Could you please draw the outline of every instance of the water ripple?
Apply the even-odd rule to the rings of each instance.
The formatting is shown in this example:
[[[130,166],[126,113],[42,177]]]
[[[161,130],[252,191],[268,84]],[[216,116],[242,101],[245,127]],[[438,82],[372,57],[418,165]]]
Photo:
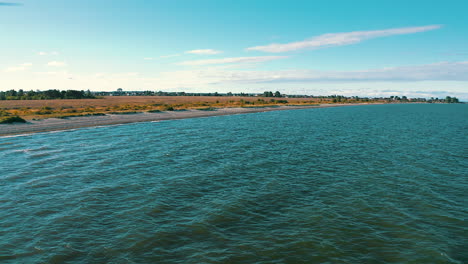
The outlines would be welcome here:
[[[89,128],[0,139],[0,262],[9,263],[467,263],[467,232],[467,154],[465,146],[467,122],[465,105],[383,105],[285,111]]]

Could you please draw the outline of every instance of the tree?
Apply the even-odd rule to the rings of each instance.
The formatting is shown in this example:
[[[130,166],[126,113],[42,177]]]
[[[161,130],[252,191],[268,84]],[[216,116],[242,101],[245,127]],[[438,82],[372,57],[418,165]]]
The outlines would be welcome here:
[[[274,97],[282,97],[281,93],[278,91],[276,91],[274,95]]]
[[[23,89],[19,89],[17,96],[18,96],[18,99],[22,99],[20,98],[24,96],[24,92]]]
[[[55,99],[62,98],[62,94],[59,90],[55,90],[56,89],[52,90],[47,90],[43,92],[44,95],[46,99]]]
[[[16,97],[17,96],[17,92],[14,90],[10,90],[6,92],[6,96],[9,97],[7,96]]]
[[[65,96],[65,98],[70,99],[81,99],[85,97],[84,95],[84,91],[71,90],[67,90]]]
[[[27,95],[27,99],[35,99],[36,92],[32,91],[34,90],[29,90],[31,91],[28,91],[26,95]]]

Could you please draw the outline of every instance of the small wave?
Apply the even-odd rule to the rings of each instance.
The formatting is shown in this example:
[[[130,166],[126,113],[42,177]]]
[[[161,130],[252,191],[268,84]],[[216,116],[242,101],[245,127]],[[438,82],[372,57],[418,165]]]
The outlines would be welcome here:
[[[28,157],[35,158],[40,158],[52,155],[55,152],[40,152],[42,153],[32,154]]]
[[[25,153],[27,153],[33,151],[33,149],[20,149],[18,150],[13,150],[13,152],[20,153],[20,152]]]
[[[47,186],[51,183],[50,182],[51,179],[63,177],[63,175],[47,175],[49,176],[37,177],[39,178],[34,178],[23,183],[26,185],[28,185],[34,187],[42,187]]]
[[[30,136],[33,134],[29,133],[27,134],[20,134],[10,135],[0,136],[0,139],[5,138],[12,138],[21,137]]]
[[[446,144],[446,138],[465,139],[458,131],[447,137],[419,137],[418,144],[427,148],[414,147],[411,138],[393,129],[396,125],[384,115],[373,115],[379,111],[363,113],[356,107],[343,110],[281,112],[254,116],[205,118],[154,125],[133,124],[117,129],[105,126],[81,129],[68,135],[60,134],[5,140],[14,143],[0,153],[0,218],[6,235],[0,239],[0,262],[15,263],[125,263],[129,262],[148,263],[170,262],[177,263],[337,263],[462,263],[467,257],[464,246],[464,221],[468,212],[463,197],[466,183],[461,172],[467,163],[460,155],[447,159],[454,145]],[[415,127],[411,131],[425,130],[428,135],[435,134],[430,126],[415,126],[413,121],[405,119],[409,113],[395,117],[401,127]],[[457,124],[449,117],[437,119],[443,127],[450,128]]]

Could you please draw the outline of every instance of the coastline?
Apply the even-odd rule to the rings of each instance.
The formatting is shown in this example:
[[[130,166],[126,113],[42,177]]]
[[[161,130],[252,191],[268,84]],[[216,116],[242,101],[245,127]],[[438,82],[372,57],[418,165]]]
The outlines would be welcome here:
[[[323,105],[287,106],[255,108],[220,108],[213,111],[194,110],[178,111],[171,111],[156,113],[151,113],[145,112],[134,114],[125,115],[109,114],[102,116],[94,116],[72,117],[67,119],[49,118],[41,120],[35,120],[24,123],[6,124],[0,125],[0,137],[29,134],[43,132],[60,131],[79,128],[114,125],[134,123],[182,119],[204,117],[241,114],[275,111],[317,108],[322,108],[346,106],[361,105],[370,105],[368,104],[325,104]]]

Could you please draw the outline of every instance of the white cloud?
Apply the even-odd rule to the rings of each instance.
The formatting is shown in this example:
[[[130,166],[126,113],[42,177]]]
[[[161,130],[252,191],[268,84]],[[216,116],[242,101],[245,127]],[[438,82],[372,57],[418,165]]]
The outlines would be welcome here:
[[[48,63],[47,62],[47,66],[56,67],[64,67],[68,65],[64,62],[56,61],[52,61]]]
[[[213,55],[222,53],[222,51],[210,49],[198,49],[196,50],[192,50],[184,52],[190,54],[205,55]]]
[[[23,63],[17,66],[13,66],[9,67],[4,70],[6,72],[16,72],[25,71],[29,69],[33,64],[29,62],[25,63]]]
[[[67,71],[47,71],[45,72],[34,72],[35,75],[42,76],[57,76],[72,75]]]
[[[38,52],[37,54],[41,56],[52,55],[59,55],[59,52],[55,51],[48,52],[42,51]]]
[[[159,57],[161,58],[166,58],[177,57],[181,55],[179,54],[172,54],[168,55],[163,55]]]
[[[14,72],[23,71],[27,69],[27,67],[21,66],[11,66],[13,67],[9,67],[4,70],[6,72]]]
[[[8,87],[12,89],[51,89],[89,89],[97,91],[113,91],[121,86],[126,90],[151,90],[201,92],[249,92],[256,93],[271,90],[289,94],[301,94],[328,95],[332,94],[372,96],[405,95],[411,97],[442,97],[446,95],[455,96],[466,101],[468,97],[466,90],[468,83],[468,60],[459,62],[442,62],[430,64],[352,71],[329,71],[293,69],[289,70],[265,71],[227,68],[218,66],[183,70],[162,72],[156,75],[148,75],[143,73],[131,72],[110,73],[100,72],[86,74],[69,72],[64,68],[57,68],[42,72],[25,71],[13,74],[0,72],[0,77],[3,87]]]
[[[200,60],[186,61],[178,63],[179,65],[194,66],[209,65],[218,64],[239,63],[256,63],[269,61],[288,58],[287,56],[262,56],[258,57],[235,57],[231,58],[213,59]]]
[[[468,81],[468,62],[442,62],[424,65],[406,66],[387,68],[356,71],[330,71],[308,70],[261,71],[244,71],[218,72],[220,81],[233,82],[258,83],[300,83],[323,82],[369,82],[384,81],[399,82],[404,81],[408,82],[423,81]]]
[[[141,74],[137,72],[126,72],[128,73],[124,73],[121,75],[126,76],[137,76]]]
[[[274,53],[293,51],[305,49],[317,49],[322,48],[355,44],[368,39],[397,35],[410,34],[438,29],[441,28],[441,25],[427,25],[429,26],[413,27],[397,28],[381,30],[367,31],[359,31],[339,33],[330,33],[317,36],[307,40],[282,44],[275,43],[263,46],[248,47],[247,50],[251,50]]]

